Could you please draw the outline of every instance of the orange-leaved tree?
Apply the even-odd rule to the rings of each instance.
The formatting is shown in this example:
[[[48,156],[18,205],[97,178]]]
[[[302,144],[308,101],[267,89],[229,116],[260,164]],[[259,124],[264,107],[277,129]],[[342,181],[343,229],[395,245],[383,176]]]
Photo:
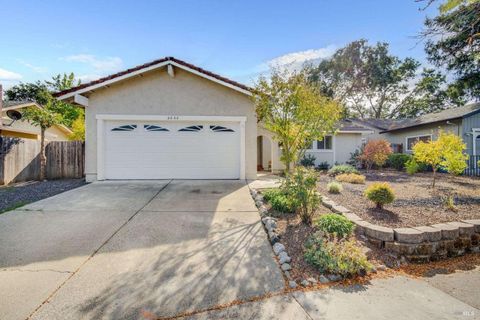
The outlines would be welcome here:
[[[362,153],[359,157],[365,164],[367,171],[371,169],[374,164],[379,167],[383,166],[387,162],[388,156],[392,153],[392,149],[389,142],[383,138],[378,140],[371,140],[365,145]]]

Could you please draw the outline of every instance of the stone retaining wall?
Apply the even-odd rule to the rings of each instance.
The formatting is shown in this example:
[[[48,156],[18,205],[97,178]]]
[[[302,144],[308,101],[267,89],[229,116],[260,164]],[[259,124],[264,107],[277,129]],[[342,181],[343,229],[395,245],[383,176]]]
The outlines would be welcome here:
[[[462,255],[467,252],[480,252],[480,219],[474,220],[464,220],[460,222],[454,222],[442,223],[429,226],[423,226],[412,228],[390,228],[372,224],[363,220],[358,216],[345,207],[338,205],[327,197],[322,197],[322,204],[336,213],[341,214],[356,224],[356,229],[358,233],[367,237],[369,241],[377,246],[392,252],[400,256],[405,256],[409,261],[416,262],[424,262],[436,260],[449,257]]]

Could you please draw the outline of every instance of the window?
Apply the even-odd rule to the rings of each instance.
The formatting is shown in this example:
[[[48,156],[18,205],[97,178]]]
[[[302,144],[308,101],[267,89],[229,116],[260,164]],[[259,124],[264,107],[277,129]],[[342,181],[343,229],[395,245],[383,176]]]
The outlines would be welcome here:
[[[316,149],[319,150],[332,150],[332,148],[333,142],[332,144],[333,137],[331,136],[325,136],[323,140],[317,140],[316,143]]]
[[[210,128],[213,132],[234,132],[234,130],[232,129],[221,126],[215,125],[211,125]]]
[[[110,130],[113,131],[132,131],[136,129],[137,127],[137,125],[133,125],[134,124],[130,125],[124,125],[116,127]]]
[[[146,131],[162,131],[164,132],[169,131],[169,130],[163,127],[155,125],[144,125],[145,132]]]
[[[202,130],[203,129],[203,125],[193,125],[195,126],[191,126],[185,127],[183,128],[178,130],[178,131],[185,132],[197,132]]]
[[[406,140],[406,150],[408,151],[412,151],[415,144],[420,141],[427,142],[432,140],[432,136],[430,135],[423,135],[421,136],[417,136],[407,137]]]

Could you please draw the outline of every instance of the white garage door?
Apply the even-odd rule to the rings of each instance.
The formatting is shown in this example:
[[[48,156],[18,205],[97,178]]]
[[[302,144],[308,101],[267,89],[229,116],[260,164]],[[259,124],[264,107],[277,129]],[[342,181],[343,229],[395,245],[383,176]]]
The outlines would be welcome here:
[[[240,124],[235,122],[224,122],[216,123],[210,122],[126,121],[105,121],[104,163],[104,175],[106,179],[238,179],[240,175]]]

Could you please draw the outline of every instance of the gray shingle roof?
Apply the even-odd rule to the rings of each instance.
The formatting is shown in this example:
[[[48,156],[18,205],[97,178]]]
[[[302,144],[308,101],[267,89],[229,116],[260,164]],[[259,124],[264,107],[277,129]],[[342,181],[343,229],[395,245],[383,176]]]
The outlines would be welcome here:
[[[480,103],[473,103],[461,107],[453,108],[434,113],[426,114],[413,119],[409,119],[397,120],[395,121],[382,132],[387,132],[414,127],[418,126],[442,121],[446,121],[461,118],[469,115],[476,112],[480,112]]]
[[[352,131],[350,132],[365,131],[370,131],[371,129],[352,123],[352,121],[348,120],[343,120],[339,122],[337,127],[340,131],[345,132]]]

